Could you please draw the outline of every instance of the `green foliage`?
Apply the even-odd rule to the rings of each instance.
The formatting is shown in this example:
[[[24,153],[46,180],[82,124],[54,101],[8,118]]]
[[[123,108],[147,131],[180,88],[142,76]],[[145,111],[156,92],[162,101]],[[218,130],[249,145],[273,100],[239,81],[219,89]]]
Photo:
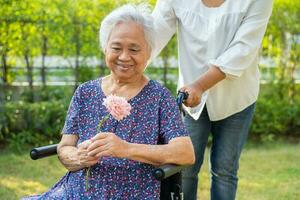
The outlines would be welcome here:
[[[293,101],[287,96],[281,96],[278,92],[278,85],[269,84],[262,87],[262,91],[256,105],[256,109],[251,130],[251,136],[263,141],[268,140],[274,140],[278,138],[283,138],[288,136],[293,137],[300,137],[300,122],[299,118],[300,110],[300,106],[299,101],[300,95],[296,96],[297,100]]]
[[[5,103],[2,109],[4,111],[0,119],[2,125],[0,134],[1,142],[9,142],[14,148],[19,149],[22,145],[27,144],[37,145],[46,144],[57,142],[60,138],[60,133],[63,126],[67,108],[68,106],[60,101],[45,102],[33,103],[29,103],[20,101],[18,102],[9,102]]]
[[[300,56],[300,26],[299,22],[300,16],[300,2],[291,0],[276,0],[274,4],[273,11],[263,42],[262,46],[263,46],[262,52],[264,56],[267,56],[273,60],[275,65],[273,70],[268,71],[271,73],[270,77],[272,78],[270,81],[285,87],[277,87],[276,89],[278,93],[282,96],[286,95],[293,100],[294,100],[296,94],[299,93],[298,88],[295,86],[296,82],[295,78],[298,70],[300,70],[299,64]]]
[[[95,57],[99,59],[103,59],[103,54],[99,47],[98,32],[101,21],[112,9],[125,3],[141,2],[143,1],[128,1],[124,0],[120,1],[114,0],[110,1],[106,0],[79,0],[75,1],[69,0],[64,1],[58,0],[44,0],[32,1],[28,0],[20,1],[15,0],[9,1],[2,0],[0,8],[0,56],[5,59],[2,59],[1,67],[6,70],[0,70],[1,76],[6,84],[10,84],[14,81],[16,76],[12,76],[12,67],[27,67],[24,73],[27,77],[28,82],[34,81],[32,74],[33,62],[33,58],[40,56],[44,57],[60,55],[70,60],[75,58],[75,63],[70,61],[70,66],[75,68],[75,81],[80,83],[79,71],[79,67],[85,65],[84,60],[88,57]],[[17,58],[22,61],[16,66]]]
[[[30,98],[33,97],[34,101],[34,102],[53,101],[63,101],[68,103],[69,102],[74,91],[74,87],[72,86],[48,86],[44,87],[40,86],[35,86],[32,91],[27,87],[14,87],[10,86],[12,87],[6,87],[3,89],[3,93],[0,93],[0,101],[7,102],[21,101],[26,102],[30,102]]]
[[[258,137],[263,140],[273,140],[279,137],[284,137],[291,135],[299,137],[300,135],[300,128],[299,117],[300,112],[299,107],[300,103],[299,88],[295,80],[297,72],[300,70],[299,66],[300,54],[300,26],[299,22],[300,16],[300,2],[291,0],[275,0],[272,14],[262,45],[262,55],[271,59],[274,66],[261,66],[263,72],[269,78],[269,82],[262,87],[262,91],[257,103],[256,113],[254,119],[251,131],[255,137]]]
[[[99,72],[95,73],[95,69],[94,68],[86,67],[81,67],[79,70],[79,81],[81,82],[85,82],[96,78],[98,78],[94,76],[97,74],[99,74]]]

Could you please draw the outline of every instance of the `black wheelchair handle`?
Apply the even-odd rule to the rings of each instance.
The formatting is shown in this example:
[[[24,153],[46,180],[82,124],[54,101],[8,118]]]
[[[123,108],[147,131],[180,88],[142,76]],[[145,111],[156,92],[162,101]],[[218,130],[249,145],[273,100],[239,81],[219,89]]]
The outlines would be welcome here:
[[[30,155],[31,159],[35,160],[45,157],[51,156],[57,154],[57,144],[52,144],[54,145],[50,145],[34,148],[30,151]]]
[[[184,165],[167,164],[155,168],[152,172],[153,176],[158,180],[162,181],[162,180],[167,178],[177,173],[181,172],[182,168],[183,169],[187,167]]]
[[[176,101],[178,105],[178,106],[182,104],[185,100],[187,100],[189,95],[188,92],[180,91],[178,91]]]
[[[185,117],[185,113],[182,107],[182,103],[186,100],[187,100],[189,95],[188,92],[180,91],[178,91],[176,101],[180,111]]]

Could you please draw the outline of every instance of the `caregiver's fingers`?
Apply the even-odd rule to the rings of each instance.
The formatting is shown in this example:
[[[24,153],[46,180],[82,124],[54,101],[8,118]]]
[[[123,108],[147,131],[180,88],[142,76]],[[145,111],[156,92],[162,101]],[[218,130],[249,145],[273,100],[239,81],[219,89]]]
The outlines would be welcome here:
[[[188,107],[194,107],[198,105],[201,101],[202,91],[197,88],[194,84],[189,84],[191,85],[187,85],[181,88],[180,89],[181,92],[187,92],[189,95],[187,99],[183,102],[184,105]]]

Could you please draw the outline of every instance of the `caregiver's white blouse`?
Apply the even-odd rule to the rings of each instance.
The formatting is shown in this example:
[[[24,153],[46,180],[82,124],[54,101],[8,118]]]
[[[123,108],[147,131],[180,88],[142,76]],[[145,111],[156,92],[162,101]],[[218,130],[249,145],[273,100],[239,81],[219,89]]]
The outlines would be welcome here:
[[[214,65],[218,66],[226,74],[226,78],[207,91],[202,97],[201,103],[195,108],[186,108],[188,112],[194,119],[198,119],[206,102],[206,104],[209,116],[212,121],[220,120],[229,116],[242,110],[256,101],[258,96],[259,88],[258,54],[261,43],[272,9],[272,4],[273,0],[226,0],[220,7],[214,8],[206,7],[201,0],[158,0],[153,13],[157,35],[154,55],[157,55],[166,44],[175,32],[178,31],[179,60],[179,77],[178,86],[179,88],[194,81],[210,67]]]

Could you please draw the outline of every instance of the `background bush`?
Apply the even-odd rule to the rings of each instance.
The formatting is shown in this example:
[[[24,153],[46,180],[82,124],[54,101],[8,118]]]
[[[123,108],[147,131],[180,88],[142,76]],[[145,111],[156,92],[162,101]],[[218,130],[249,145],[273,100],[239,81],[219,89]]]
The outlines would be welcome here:
[[[278,92],[277,94],[278,88],[277,90],[278,85],[274,85],[264,85],[261,92],[256,105],[256,109],[250,133],[250,137],[261,140],[274,140],[280,138],[286,138],[290,137],[295,138],[300,138],[300,119],[299,121],[300,112],[299,95],[297,96],[297,100],[293,101],[287,96],[282,97]]]
[[[21,149],[21,146],[25,144],[38,145],[49,144],[58,142],[60,138],[60,133],[63,127],[64,122],[68,105],[61,101],[41,102],[31,103],[20,101],[18,102],[9,102],[4,104],[3,113],[0,118],[1,124],[0,142],[5,143],[10,143],[11,146],[17,149]]]

